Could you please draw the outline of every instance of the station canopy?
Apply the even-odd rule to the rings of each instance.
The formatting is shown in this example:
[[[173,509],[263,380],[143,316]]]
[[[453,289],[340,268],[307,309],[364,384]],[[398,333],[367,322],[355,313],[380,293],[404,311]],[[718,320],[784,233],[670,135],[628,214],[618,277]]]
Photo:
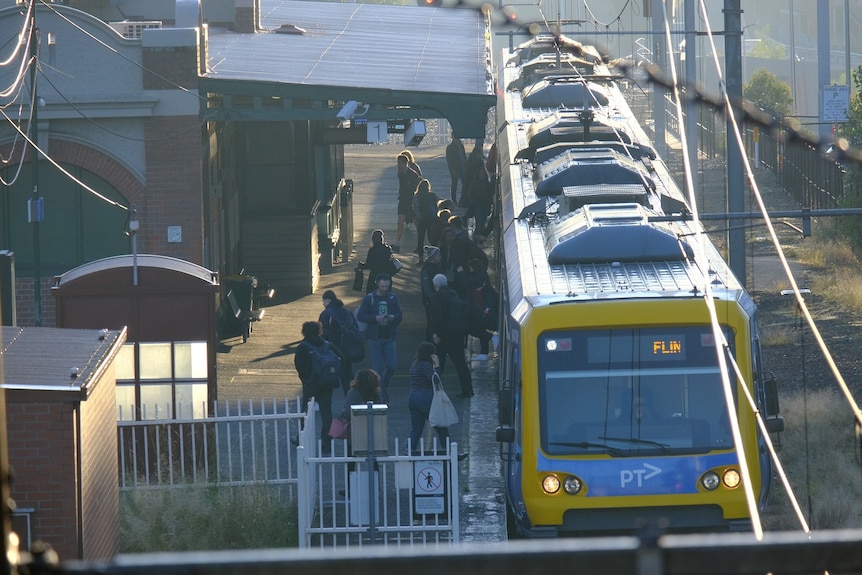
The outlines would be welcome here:
[[[369,107],[362,118],[371,122],[446,117],[460,138],[484,138],[487,110],[495,104],[491,69],[490,42],[485,17],[477,9],[289,0],[261,0],[260,30],[254,33],[242,33],[211,27],[208,42],[208,69],[201,77],[198,90],[209,97],[201,106],[201,117],[208,120],[241,121],[337,120],[337,115],[344,103],[352,100]]]

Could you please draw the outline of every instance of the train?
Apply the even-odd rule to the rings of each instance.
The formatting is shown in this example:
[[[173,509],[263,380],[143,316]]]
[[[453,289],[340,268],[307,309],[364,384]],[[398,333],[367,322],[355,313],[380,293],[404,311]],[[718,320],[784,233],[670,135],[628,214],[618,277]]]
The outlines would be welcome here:
[[[699,234],[687,199],[631,109],[631,86],[590,46],[553,33],[504,50],[498,67],[496,120],[498,259],[500,286],[500,419],[497,431],[505,483],[508,537],[525,538],[632,534],[651,527],[667,532],[718,532],[752,530],[752,510],[745,493],[745,481],[761,510],[769,493],[773,466],[743,386],[766,418],[768,432],[781,430],[776,386],[762,368],[756,303],[730,270],[716,246]],[[729,352],[739,367],[739,377],[718,359]],[[719,327],[714,328],[706,297],[709,292]],[[731,417],[737,421],[741,445],[733,439]],[[730,371],[728,387],[721,373]]]

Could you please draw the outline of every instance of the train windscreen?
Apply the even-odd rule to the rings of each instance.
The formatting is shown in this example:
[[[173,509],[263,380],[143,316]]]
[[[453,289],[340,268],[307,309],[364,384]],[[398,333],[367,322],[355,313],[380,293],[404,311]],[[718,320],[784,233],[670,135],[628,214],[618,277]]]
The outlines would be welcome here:
[[[733,445],[714,337],[709,326],[557,331],[544,333],[538,341],[540,422],[542,447],[548,455],[596,454],[603,453],[616,457],[692,453],[730,449]],[[726,339],[732,343],[731,332],[727,330]]]

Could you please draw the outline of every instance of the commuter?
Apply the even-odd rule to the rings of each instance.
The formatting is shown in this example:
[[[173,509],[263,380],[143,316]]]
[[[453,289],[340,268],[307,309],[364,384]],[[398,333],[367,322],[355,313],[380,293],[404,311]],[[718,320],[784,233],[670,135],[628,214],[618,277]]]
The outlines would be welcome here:
[[[435,220],[432,223],[428,228],[428,242],[433,245],[440,247],[442,243],[442,236],[444,228],[448,225],[448,218],[452,216],[451,208],[447,207],[440,207],[444,202],[442,199],[438,204]],[[445,202],[451,205],[451,200],[445,200]]]
[[[493,185],[487,174],[484,169],[477,172],[473,179],[470,190],[469,203],[467,214],[474,219],[473,240],[481,243],[488,234],[486,227],[492,210],[492,206],[494,199],[494,192]]]
[[[469,207],[470,197],[473,190],[473,182],[479,175],[483,174],[487,176],[484,166],[484,158],[482,148],[481,141],[477,140],[465,163],[465,168],[463,176],[463,186],[461,199],[457,204],[462,207]]]
[[[464,185],[463,180],[465,166],[467,158],[464,146],[461,140],[457,138],[453,130],[451,134],[452,141],[447,145],[446,152],[447,167],[450,174],[451,181],[450,194],[452,203],[457,203],[457,193],[458,181],[461,180],[462,184],[462,194]]]
[[[426,341],[431,341],[430,303],[431,297],[434,294],[433,279],[435,275],[444,273],[441,250],[435,246],[429,245],[424,247],[424,262],[420,271],[420,278],[421,294],[426,320]]]
[[[338,417],[343,421],[348,422],[352,420],[351,405],[365,405],[370,401],[375,404],[384,403],[381,395],[379,374],[372,369],[366,369],[358,370],[350,385],[350,389],[345,399]],[[347,446],[347,454],[352,454],[352,423],[348,431]],[[352,461],[348,463],[348,471],[354,471],[356,464]],[[345,491],[341,490],[339,495],[345,495]],[[375,461],[375,472],[379,469]]]
[[[424,258],[423,249],[427,227],[437,219],[437,213],[436,206],[439,200],[437,196],[432,190],[431,183],[426,179],[422,179],[417,186],[413,201],[413,208],[416,225],[417,235],[417,247],[416,252],[419,256],[419,263],[422,263]]]
[[[470,239],[467,233],[463,228],[463,220],[458,216],[451,216],[449,220],[449,227],[444,232],[444,240],[447,246],[447,258],[445,262],[447,273],[451,271],[453,284],[449,286],[456,290],[461,298],[465,299],[469,296],[467,283],[468,263],[471,259],[476,259],[483,263],[487,270],[488,259],[483,250]]]
[[[468,325],[468,334],[478,339],[480,343],[480,353],[472,358],[477,361],[485,361],[489,360],[490,346],[494,333],[498,331],[499,295],[490,283],[486,269],[479,260],[473,259],[468,262],[467,284],[469,289],[468,302],[470,302],[470,313]]]
[[[348,394],[350,383],[353,376],[351,360],[343,344],[343,326],[355,326],[355,319],[352,313],[345,307],[343,302],[338,298],[332,290],[327,290],[321,295],[324,308],[318,319],[322,326],[322,337],[337,347],[341,353],[342,359],[341,387],[345,396]]]
[[[397,329],[403,318],[398,299],[391,291],[392,280],[388,274],[380,274],[375,279],[376,290],[365,296],[357,312],[357,320],[367,323],[366,338],[371,366],[381,377],[381,395],[385,403],[389,401],[388,385],[392,378],[397,366],[396,340],[397,334]]]
[[[441,373],[445,367],[446,357],[451,357],[457,373],[461,389],[460,398],[468,398],[473,397],[472,379],[470,371],[465,359],[464,347],[466,336],[468,310],[465,304],[454,290],[449,288],[446,276],[442,274],[437,274],[432,281],[435,291],[431,298],[430,305],[432,340],[437,347],[438,354],[440,358],[440,367]]]
[[[377,372],[372,369],[365,368],[357,371],[355,376],[349,384],[349,390],[346,395],[340,412],[338,418],[344,421],[351,421],[351,405],[364,405],[370,401],[376,404],[383,403],[380,387],[380,378]],[[351,430],[348,440],[348,444],[350,445]]]
[[[412,154],[406,151],[401,153],[397,157],[397,175],[399,184],[398,191],[398,202],[397,209],[398,217],[395,243],[392,247],[393,251],[397,253],[400,251],[400,242],[406,222],[413,220],[412,200],[418,184],[421,179],[421,171],[412,159]]]
[[[372,292],[375,288],[375,279],[378,275],[383,274],[391,275],[395,272],[392,263],[392,255],[393,249],[385,242],[383,230],[377,229],[372,232],[371,239],[373,245],[369,249],[366,258],[364,262],[359,262],[358,267],[363,270],[368,269],[370,272],[366,287],[366,293]]]
[[[332,397],[333,387],[322,383],[313,373],[313,362],[312,353],[319,352],[331,344],[322,338],[322,324],[318,321],[307,321],[302,324],[301,331],[303,339],[296,349],[294,359],[296,369],[302,384],[302,409],[306,409],[310,400],[314,397],[319,407],[319,418],[322,424],[320,435],[323,451],[327,453],[330,449],[330,439],[328,434],[332,416]],[[331,346],[338,356],[341,357],[340,351],[336,347]]]
[[[409,371],[410,390],[408,400],[408,405],[411,417],[410,448],[414,454],[422,452],[422,436],[425,424],[428,418],[433,396],[433,380],[434,374],[440,375],[440,362],[434,344],[426,341],[419,344],[412,364]],[[449,437],[448,427],[434,427],[438,441],[438,447],[445,448]]]

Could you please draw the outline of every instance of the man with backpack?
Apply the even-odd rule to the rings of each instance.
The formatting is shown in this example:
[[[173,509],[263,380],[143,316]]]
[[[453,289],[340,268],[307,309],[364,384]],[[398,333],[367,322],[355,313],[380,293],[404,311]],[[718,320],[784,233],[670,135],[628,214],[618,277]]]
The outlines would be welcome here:
[[[341,376],[341,387],[346,397],[350,387],[350,382],[353,378],[352,364],[363,360],[365,355],[365,347],[364,336],[360,331],[354,316],[332,290],[326,290],[322,296],[324,308],[319,317],[323,331],[322,335],[324,339],[335,345],[339,350],[343,358]]]
[[[432,281],[435,292],[430,299],[430,315],[432,339],[440,359],[440,371],[444,370],[447,355],[452,358],[458,377],[461,389],[460,398],[468,398],[473,397],[472,377],[469,367],[466,362],[464,350],[467,331],[467,322],[470,311],[469,303],[461,299],[455,291],[448,287],[448,281],[445,275],[439,274],[434,276]]]
[[[306,409],[313,396],[319,406],[321,425],[320,437],[322,441],[322,450],[327,453],[330,449],[330,439],[328,433],[332,418],[332,391],[341,385],[342,355],[334,345],[322,338],[322,324],[318,321],[303,322],[301,330],[303,338],[295,352],[294,360],[296,369],[302,384],[302,408]]]

